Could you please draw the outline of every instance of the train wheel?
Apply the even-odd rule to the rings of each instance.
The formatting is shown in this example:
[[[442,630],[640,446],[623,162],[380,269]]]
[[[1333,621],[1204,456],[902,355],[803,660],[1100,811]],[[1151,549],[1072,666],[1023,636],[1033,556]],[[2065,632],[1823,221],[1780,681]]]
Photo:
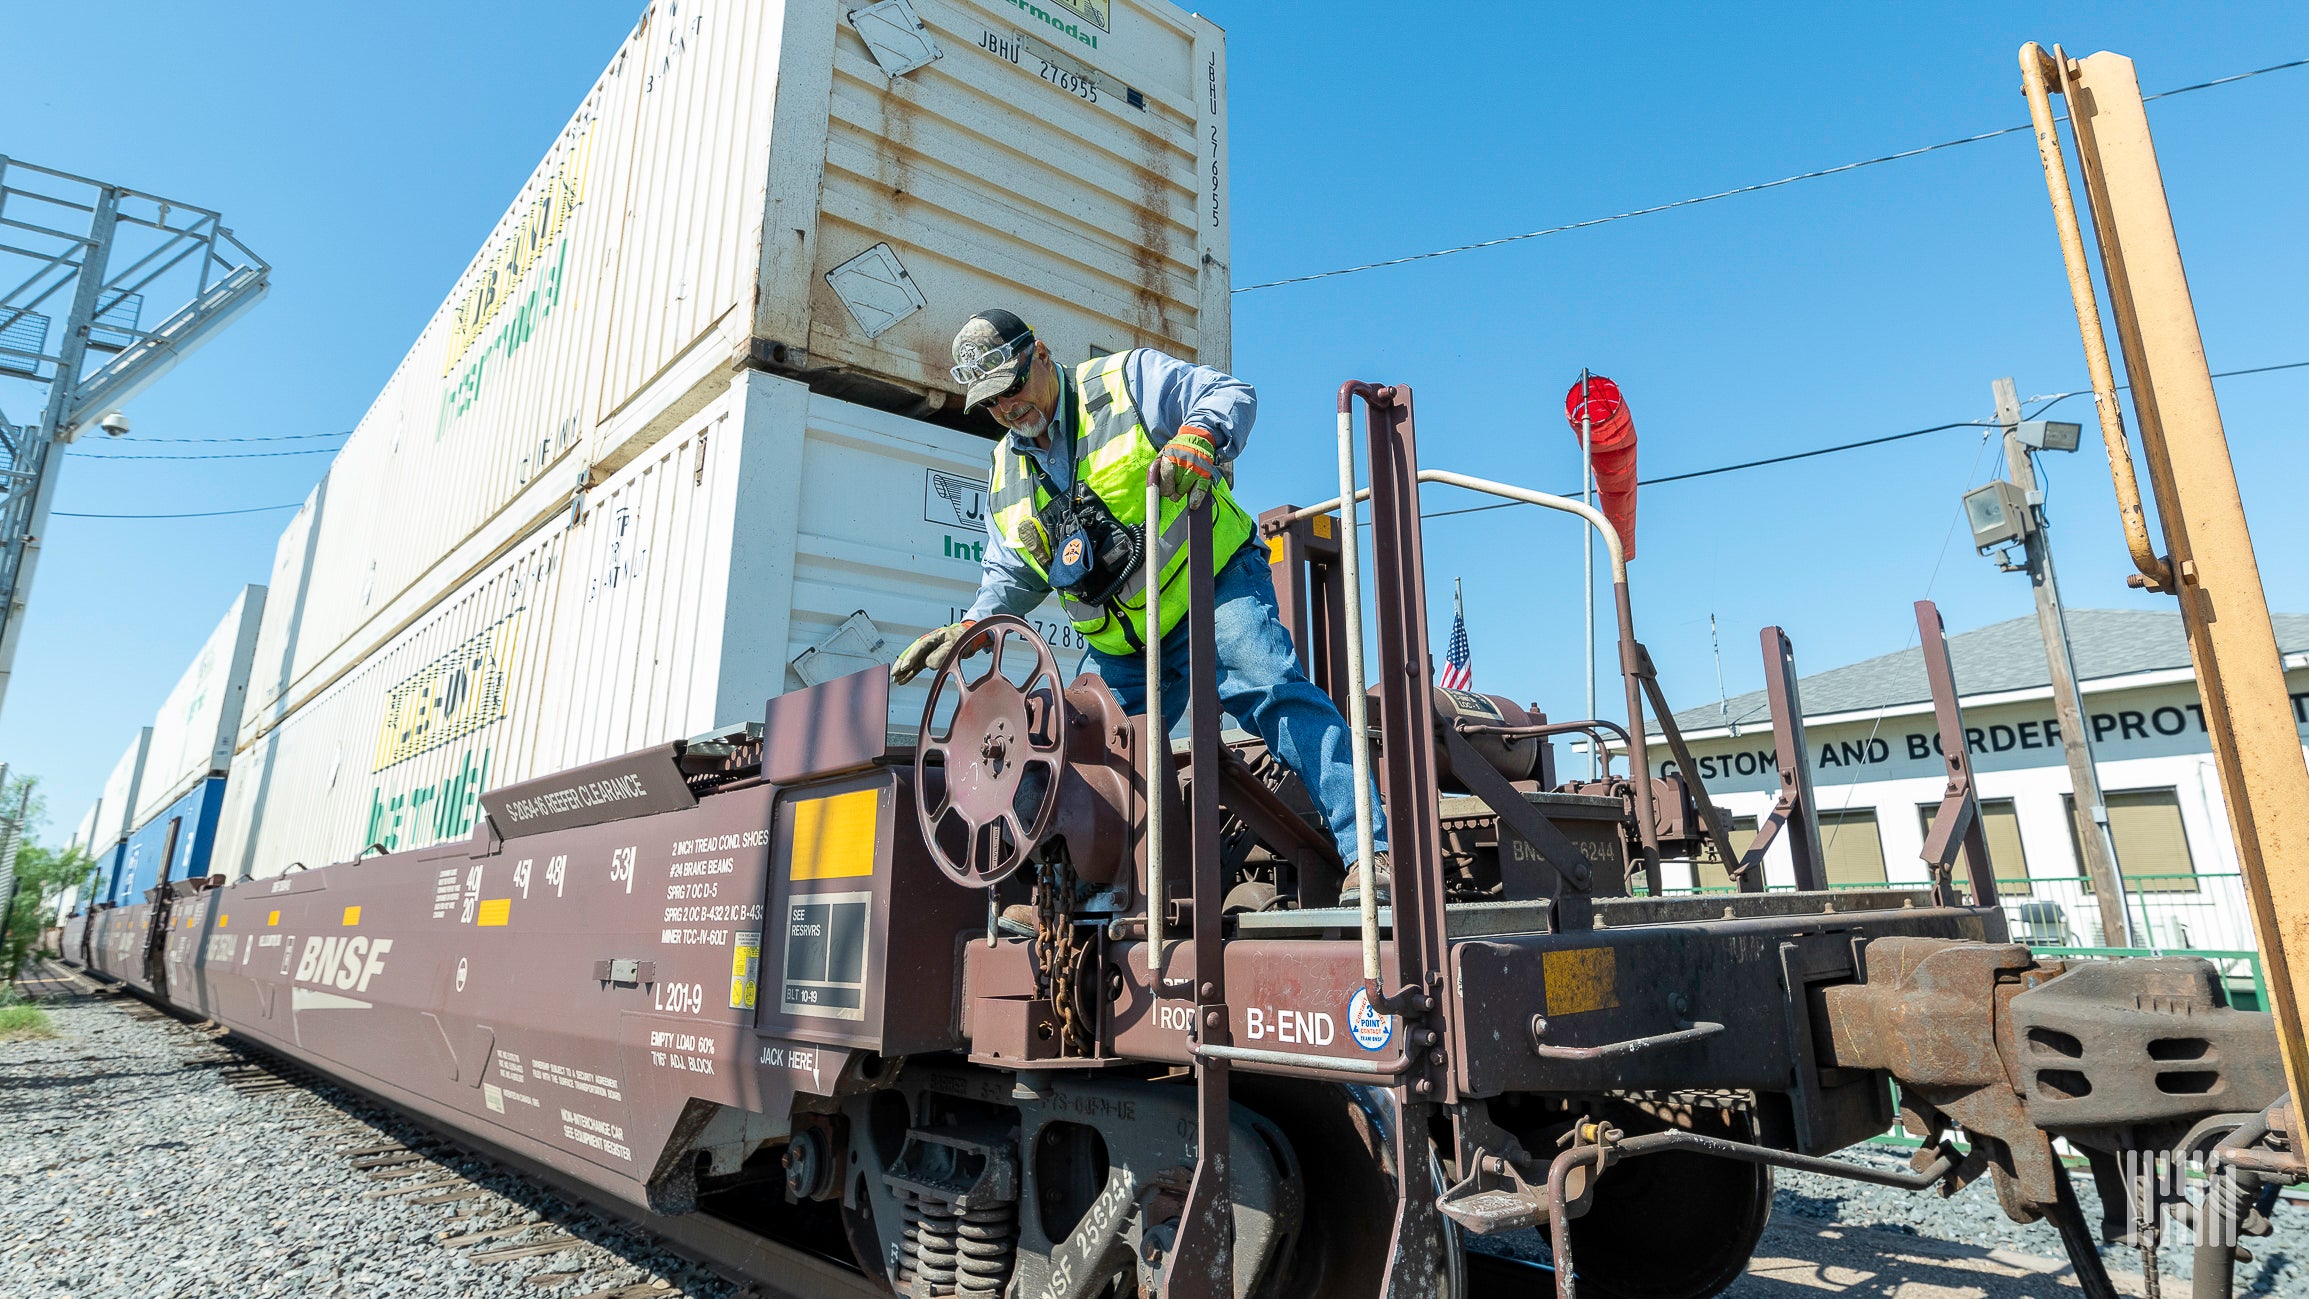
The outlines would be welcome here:
[[[1370,1299],[1383,1273],[1395,1210],[1395,1191],[1390,1173],[1391,1145],[1384,1093],[1367,1096],[1358,1089],[1237,1074],[1231,1081],[1233,1098],[1272,1122],[1288,1140],[1298,1162],[1305,1198],[1299,1232],[1262,1288],[1263,1295],[1311,1299]]]
[[[1710,1299],[1742,1276],[1769,1219],[1773,1189],[1770,1168],[1697,1152],[1673,1150],[1617,1163],[1598,1181],[1591,1211],[1569,1224],[1573,1255],[1580,1291],[1604,1299]],[[1658,1125],[1614,1119],[1630,1135]]]

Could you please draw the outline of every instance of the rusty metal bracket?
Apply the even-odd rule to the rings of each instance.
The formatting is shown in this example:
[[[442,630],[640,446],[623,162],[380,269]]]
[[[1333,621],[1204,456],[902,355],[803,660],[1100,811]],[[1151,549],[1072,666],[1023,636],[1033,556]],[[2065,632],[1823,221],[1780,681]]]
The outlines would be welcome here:
[[[1933,601],[1921,600],[1914,603],[1921,650],[1932,697],[1938,735],[1948,773],[1946,791],[1932,818],[1921,855],[1931,872],[1936,906],[1958,905],[1952,886],[1954,861],[1960,849],[1966,861],[1975,906],[1994,907],[1997,887],[1980,817],[1968,745],[1943,621]]]
[[[1658,682],[1656,667],[1646,647],[1637,641],[1635,648],[1638,678],[1684,780],[1689,783],[1711,843],[1728,870],[1738,862],[1719,809],[1712,803],[1684,738]]]
[[[1565,884],[1584,892],[1592,882],[1592,869],[1572,842],[1526,801],[1520,792],[1454,728],[1442,728],[1441,736],[1455,776],[1499,816],[1503,828],[1523,839],[1557,875],[1556,894],[1560,895]]]
[[[1769,847],[1786,830],[1789,834],[1790,855],[1798,891],[1818,891],[1827,886],[1797,678],[1791,641],[1778,626],[1770,626],[1761,631],[1767,690],[1775,740],[1775,757],[1780,783],[1778,795],[1743,858],[1728,870],[1744,892],[1765,892],[1764,858]]]

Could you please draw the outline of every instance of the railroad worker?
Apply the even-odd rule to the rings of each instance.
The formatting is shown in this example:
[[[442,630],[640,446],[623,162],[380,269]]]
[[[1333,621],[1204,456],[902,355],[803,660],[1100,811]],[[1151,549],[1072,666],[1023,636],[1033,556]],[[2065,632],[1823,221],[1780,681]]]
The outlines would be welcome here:
[[[1359,901],[1353,767],[1348,726],[1333,702],[1303,674],[1282,621],[1264,546],[1256,543],[1253,520],[1231,493],[1231,464],[1244,448],[1257,408],[1252,386],[1228,374],[1139,348],[1063,368],[1016,314],[995,308],[970,317],[953,341],[954,378],[968,386],[966,412],[984,409],[1010,432],[993,450],[990,520],[978,594],[962,621],[930,631],[899,655],[892,678],[901,683],[942,662],[976,620],[999,613],[1024,614],[1056,590],[1067,615],[1086,640],[1094,667],[1131,715],[1145,711],[1145,637],[1149,634],[1142,563],[1147,469],[1157,465],[1162,504],[1160,620],[1166,733],[1186,710],[1189,656],[1185,510],[1212,498],[1213,625],[1221,706],[1260,737],[1307,787],[1349,870],[1345,903]],[[1389,883],[1386,829],[1374,787],[1374,874],[1382,901]]]

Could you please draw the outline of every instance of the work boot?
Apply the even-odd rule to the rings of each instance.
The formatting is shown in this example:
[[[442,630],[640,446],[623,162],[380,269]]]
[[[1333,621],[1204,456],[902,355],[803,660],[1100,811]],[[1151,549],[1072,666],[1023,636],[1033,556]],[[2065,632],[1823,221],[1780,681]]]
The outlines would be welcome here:
[[[1371,861],[1377,903],[1383,906],[1391,903],[1391,869],[1390,854],[1385,851],[1374,852]],[[1352,865],[1347,868],[1346,879],[1338,902],[1341,907],[1360,907],[1361,873],[1359,866]]]
[[[1037,936],[1039,929],[1039,913],[1032,903],[1014,903],[1003,908],[999,917],[998,928],[1015,936],[1031,938]]]

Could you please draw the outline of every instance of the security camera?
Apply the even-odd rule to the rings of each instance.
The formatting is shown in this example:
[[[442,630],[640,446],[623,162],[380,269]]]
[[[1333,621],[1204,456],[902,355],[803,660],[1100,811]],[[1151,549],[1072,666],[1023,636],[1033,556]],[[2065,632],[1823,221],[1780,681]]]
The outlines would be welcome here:
[[[123,413],[116,411],[106,414],[100,421],[100,427],[108,436],[117,437],[127,434],[131,427],[129,418]]]

